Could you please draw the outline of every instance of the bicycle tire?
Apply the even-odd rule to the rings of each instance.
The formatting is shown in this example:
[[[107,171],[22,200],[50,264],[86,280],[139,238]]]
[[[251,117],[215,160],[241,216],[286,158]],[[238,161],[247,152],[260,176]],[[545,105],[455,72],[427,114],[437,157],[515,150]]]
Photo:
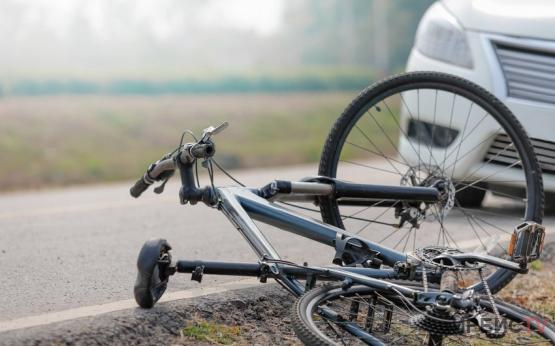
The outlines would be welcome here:
[[[315,324],[322,318],[315,310],[323,303],[337,309],[337,305],[333,299],[356,296],[361,298],[369,294],[373,294],[377,290],[364,286],[354,286],[346,290],[342,289],[342,284],[335,283],[321,286],[310,291],[299,297],[293,307],[291,317],[294,330],[299,339],[306,345],[324,346],[338,345],[339,343],[332,340],[329,335]],[[529,338],[526,340],[546,344],[555,343],[555,328],[552,323],[540,315],[527,309],[504,302],[496,299],[495,302],[503,317],[520,326],[524,325],[529,328],[527,330],[512,328],[505,337],[511,340],[483,338],[487,340],[498,340],[502,342],[509,342],[523,339],[518,335],[521,331]],[[401,334],[406,333],[405,337],[397,335],[391,335],[390,339],[384,340],[383,335],[375,333],[375,344],[386,344],[394,340],[397,345],[409,344],[407,345],[417,344],[416,339],[425,342],[425,338],[419,339],[417,335],[422,329],[406,325],[407,330],[401,330]],[[462,343],[468,344],[469,338],[479,338],[475,334],[443,336],[448,339],[448,344],[455,343],[460,338]],[[350,339],[346,341],[342,340],[343,344],[353,344],[360,340]],[[482,306],[489,306],[489,300],[483,299]],[[403,304],[398,304],[397,309],[403,309]],[[422,286],[411,286],[417,289]],[[318,316],[315,320],[313,316]],[[414,338],[406,340],[412,336]],[[369,342],[365,344],[374,344]]]
[[[541,224],[543,216],[544,196],[541,170],[530,141],[523,127],[507,107],[498,99],[480,86],[459,77],[437,72],[411,72],[396,75],[376,83],[363,90],[347,107],[331,129],[322,151],[319,168],[319,175],[337,178],[338,165],[346,140],[367,110],[394,94],[414,90],[418,88],[436,90],[436,98],[438,90],[463,96],[487,111],[506,133],[512,141],[521,160],[521,164],[525,175],[525,189],[526,195],[524,220]],[[345,229],[344,223],[338,205],[337,200],[332,197],[322,197],[319,202],[323,222]],[[515,277],[516,273],[503,269],[498,269],[486,279],[493,294],[503,288]],[[470,199],[466,195],[464,199],[476,204],[476,198]],[[484,287],[478,282],[474,288],[479,290]],[[366,183],[373,183],[370,178]]]

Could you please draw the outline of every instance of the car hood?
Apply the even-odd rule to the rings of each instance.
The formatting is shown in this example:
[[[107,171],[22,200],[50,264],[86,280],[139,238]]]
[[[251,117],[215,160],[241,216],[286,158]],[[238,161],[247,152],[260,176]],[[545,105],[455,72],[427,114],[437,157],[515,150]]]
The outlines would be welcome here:
[[[444,5],[459,21],[462,26],[467,29],[517,36],[553,40],[555,40],[555,1],[549,0],[441,0]]]

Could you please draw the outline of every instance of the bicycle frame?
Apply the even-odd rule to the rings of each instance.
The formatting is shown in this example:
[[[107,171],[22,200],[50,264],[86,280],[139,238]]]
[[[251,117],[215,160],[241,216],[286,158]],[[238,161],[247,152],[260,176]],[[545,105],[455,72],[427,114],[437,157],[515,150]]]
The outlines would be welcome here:
[[[348,252],[355,256],[373,256],[392,268],[398,263],[403,263],[407,261],[407,255],[354,235],[334,226],[322,223],[280,207],[261,197],[255,193],[256,189],[241,187],[224,187],[215,189],[220,201],[217,206],[243,236],[262,262],[253,263],[210,262],[196,261],[177,261],[176,271],[180,272],[207,274],[257,276],[261,277],[265,275],[278,279],[285,284],[290,291],[296,295],[302,294],[304,289],[295,278],[301,278],[305,279],[316,271],[320,271],[318,276],[333,278],[344,278],[348,277],[361,284],[382,286],[384,282],[378,279],[393,279],[401,277],[394,269],[363,268],[359,267],[325,268],[308,267],[302,268],[271,263],[276,260],[280,260],[280,256],[254,222],[256,220],[303,237],[337,248],[338,243],[343,242],[343,250]],[[301,182],[303,193],[299,194],[290,193],[285,199],[305,198],[325,193],[325,184]],[[263,267],[262,263],[270,263],[268,273],[263,273]],[[398,289],[402,291],[407,289],[399,285]],[[407,294],[412,295],[411,289]]]
[[[295,278],[304,277],[309,288],[316,276],[331,277],[335,279],[347,278],[354,282],[372,286],[376,285],[385,287],[389,284],[378,279],[418,279],[422,274],[408,260],[407,255],[349,233],[339,228],[319,222],[275,205],[269,200],[298,200],[317,201],[317,198],[335,198],[338,203],[349,205],[385,206],[394,204],[381,202],[393,202],[401,200],[410,205],[414,203],[435,203],[439,201],[439,190],[435,187],[403,186],[394,186],[350,183],[327,177],[311,177],[299,182],[293,182],[277,180],[259,189],[242,187],[224,187],[216,188],[212,186],[197,188],[192,166],[198,157],[214,152],[212,142],[206,142],[201,147],[201,153],[197,153],[194,144],[189,145],[174,157],[170,156],[156,163],[151,170],[154,171],[160,167],[161,171],[179,168],[182,184],[179,195],[182,204],[203,202],[222,211],[250,245],[261,261],[256,264],[213,262],[200,264],[196,261],[180,261],[168,270],[175,272],[193,272],[193,279],[200,281],[204,273],[216,273],[226,275],[257,275],[263,280],[270,276],[277,279],[296,295],[302,294],[304,289]],[[336,252],[333,263],[341,266],[347,265],[341,269],[325,268],[315,275],[315,269],[307,266],[305,270],[291,272],[290,268],[284,271],[277,262],[280,256],[256,225],[254,219],[278,228],[335,248]],[[503,267],[520,272],[525,272],[527,268],[504,260],[485,255],[475,254],[462,254],[460,260],[479,261]],[[138,197],[152,181],[147,172],[143,178],[137,182],[131,190],[132,195]],[[439,282],[438,277],[428,277],[429,282]],[[393,269],[381,269],[383,263]],[[143,184],[147,176],[150,182]],[[404,288],[399,285],[398,290],[402,292]],[[407,294],[411,295],[413,291],[408,289]]]
[[[219,187],[213,192],[219,197],[216,206],[244,237],[259,258],[259,263],[208,262],[179,260],[174,268],[178,272],[193,273],[193,279],[200,281],[203,274],[233,275],[242,276],[256,276],[264,280],[268,277],[279,279],[294,295],[301,295],[305,291],[296,278],[306,279],[308,286],[312,285],[311,280],[318,278],[338,280],[348,278],[354,282],[382,289],[389,288],[392,284],[381,279],[420,279],[423,274],[411,265],[406,254],[362,238],[331,225],[325,224],[281,207],[260,196],[262,189],[239,187]],[[258,221],[335,248],[336,254],[333,263],[342,265],[342,255],[346,254],[363,266],[326,267],[322,268],[279,264],[280,256],[253,221]],[[388,186],[351,184],[345,183],[342,194],[348,198],[345,203],[353,202],[356,206],[365,200],[360,197],[369,198],[366,203],[380,196],[406,197],[409,201],[425,197],[420,193],[427,191],[413,188],[406,189]],[[269,199],[276,200],[297,200],[314,201],[316,197],[330,195],[333,189],[330,184],[315,182],[291,182],[275,181],[274,184],[282,184],[288,192],[284,194],[275,193],[275,186],[269,185],[274,192]],[[465,260],[482,262],[512,270],[521,273],[527,273],[527,268],[513,262],[486,255],[469,253],[452,256]],[[396,285],[397,290],[409,296],[413,295],[414,291],[405,287]],[[433,273],[427,273],[429,282],[438,283],[441,278]],[[382,263],[393,269],[380,269]]]
[[[309,218],[271,204],[270,202],[252,193],[249,189],[232,187],[234,188],[219,188],[218,192],[221,199],[221,210],[245,238],[260,258],[275,259],[280,259],[279,255],[256,226],[252,219],[271,225],[298,235],[334,247],[338,238],[350,238],[366,243],[370,249],[378,252],[383,263],[392,267],[395,263],[406,261],[406,254],[386,248],[376,243],[365,240],[334,226],[321,223]]]

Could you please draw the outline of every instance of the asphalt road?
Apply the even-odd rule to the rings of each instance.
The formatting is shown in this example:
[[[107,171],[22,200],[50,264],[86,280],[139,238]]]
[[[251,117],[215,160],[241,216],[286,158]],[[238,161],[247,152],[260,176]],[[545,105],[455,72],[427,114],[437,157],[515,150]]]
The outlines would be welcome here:
[[[168,185],[163,195],[156,195],[149,191],[137,200],[130,197],[128,191],[131,183],[122,183],[0,195],[0,322],[22,317],[132,298],[136,256],[144,241],[153,237],[166,237],[174,249],[173,254],[175,258],[244,261],[257,261],[256,257],[240,235],[218,211],[199,205],[193,207],[179,205],[177,179]],[[299,262],[309,259],[312,264],[329,264],[334,251],[324,246],[269,227],[261,227],[283,258]],[[236,176],[249,185],[258,186],[275,179],[296,179],[316,173],[316,164],[291,168],[236,172]],[[174,291],[197,287],[198,283],[191,281],[189,275],[173,276],[168,290]],[[237,278],[215,277],[206,276],[202,285],[209,285]],[[459,240],[472,240],[472,233],[458,232]],[[555,225],[554,217],[550,216],[544,224]],[[230,183],[221,177],[216,177],[220,184]]]

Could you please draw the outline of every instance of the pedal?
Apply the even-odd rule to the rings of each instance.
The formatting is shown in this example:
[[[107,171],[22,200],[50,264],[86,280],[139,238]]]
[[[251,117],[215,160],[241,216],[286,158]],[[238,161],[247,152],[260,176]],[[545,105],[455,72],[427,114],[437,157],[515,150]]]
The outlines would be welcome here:
[[[534,222],[524,222],[516,227],[512,235],[510,243],[509,242],[508,252],[513,261],[523,264],[533,261],[539,258],[542,252],[545,238],[545,227]]]

